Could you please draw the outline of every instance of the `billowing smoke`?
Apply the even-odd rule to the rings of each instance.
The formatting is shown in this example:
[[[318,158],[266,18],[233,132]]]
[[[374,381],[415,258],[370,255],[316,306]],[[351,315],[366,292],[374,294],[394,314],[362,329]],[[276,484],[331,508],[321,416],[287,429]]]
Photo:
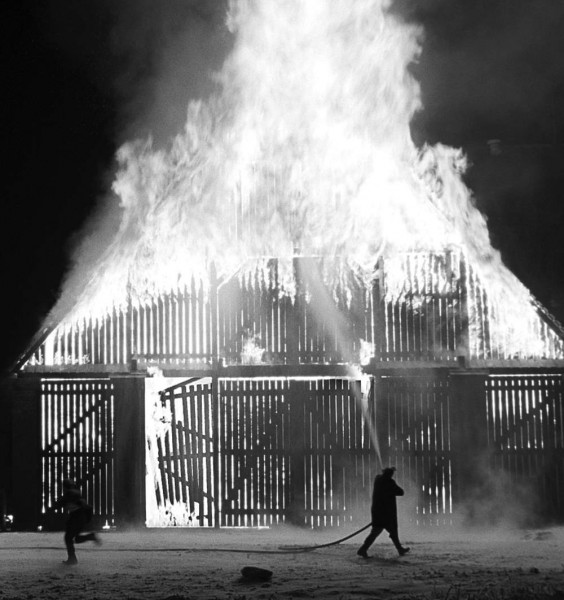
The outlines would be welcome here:
[[[233,37],[225,26],[227,3],[221,0],[173,0],[155,3],[148,0],[125,0],[118,2],[102,0],[87,1],[66,6],[62,9],[56,2],[47,3],[38,13],[50,40],[101,92],[116,115],[115,142],[118,146],[129,140],[150,136],[156,147],[168,145],[171,138],[185,125],[187,107],[191,101],[206,99],[217,89],[216,73],[233,43]],[[48,324],[55,324],[72,311],[82,290],[91,283],[106,249],[115,241],[123,215],[123,208],[111,189],[115,176],[115,168],[102,176],[108,193],[98,200],[88,220],[68,243],[72,249],[71,266],[63,286],[61,299],[47,319]]]
[[[220,67],[232,43],[232,37],[224,26],[226,3],[221,0],[214,2],[203,0],[179,0],[155,3],[147,0],[123,2],[109,8],[116,15],[116,24],[112,33],[112,44],[123,66],[115,81],[117,89],[124,99],[125,139],[151,136],[157,145],[167,145],[170,139],[181,130],[186,118],[186,108],[192,100],[208,98],[217,88],[213,75]]]
[[[119,205],[120,221],[114,237],[91,272],[78,306],[80,311],[99,311],[110,303],[170,289],[193,275],[202,276],[212,260],[228,273],[251,257],[302,254],[342,257],[355,263],[370,278],[378,253],[413,249],[442,250],[452,244],[462,246],[499,294],[509,285],[514,296],[524,299],[528,293],[505,271],[490,244],[486,226],[461,178],[466,163],[460,152],[444,146],[416,148],[411,139],[409,124],[420,105],[418,85],[408,70],[420,52],[420,30],[390,14],[388,1],[367,0],[337,3],[289,1],[281,2],[230,2],[226,27],[234,37],[233,47],[217,76],[206,88],[214,93],[202,99],[185,81],[209,83],[210,61],[192,57],[206,27],[216,25],[217,11],[200,20],[199,3],[189,3],[184,10],[193,15],[188,28],[165,11],[156,19],[143,3],[123,9],[115,43],[124,56],[134,44],[147,44],[147,58],[121,81],[122,88],[134,88],[142,101],[133,111],[154,135],[125,143],[118,152],[119,170],[112,187]],[[199,99],[187,102],[187,119],[164,147],[162,141],[188,97]],[[195,34],[194,22],[207,24]],[[136,82],[144,67],[149,73]],[[90,270],[79,264],[82,274]]]
[[[296,255],[325,257],[323,280],[336,287],[344,271],[352,267],[363,283],[372,284],[378,257],[393,258],[404,252],[462,252],[483,285],[510,352],[518,355],[527,344],[539,355],[532,338],[539,319],[527,289],[503,266],[499,253],[492,247],[486,222],[463,179],[468,164],[463,151],[441,144],[416,146],[409,127],[421,106],[419,85],[411,72],[422,53],[422,28],[399,18],[389,0],[325,1],[231,1],[228,7],[201,2],[171,3],[158,10],[144,2],[122,4],[111,38],[117,57],[126,61],[136,47],[143,48],[114,81],[124,98],[129,125],[124,131],[130,135],[117,152],[117,168],[106,210],[75,253],[75,265],[51,322],[107,313],[113,306],[144,303],[149,297],[187,285],[193,277],[206,282],[213,262],[220,277],[228,277],[270,256],[279,258],[280,292],[291,294],[294,288],[292,258]],[[388,277],[387,294],[394,294]]]
[[[422,25],[426,33],[419,62],[413,66],[414,74],[421,83],[424,108],[412,121],[412,133],[418,145],[425,141],[461,145],[468,154],[472,165],[465,178],[474,193],[478,208],[488,215],[488,223],[494,246],[500,250],[506,264],[561,321],[564,317],[562,312],[563,284],[553,275],[564,258],[564,250],[558,239],[564,183],[561,166],[564,159],[564,114],[560,109],[564,100],[561,69],[564,53],[561,31],[564,17],[564,4],[547,0],[535,2],[512,2],[496,0],[483,4],[461,0],[397,0],[394,5],[404,18]],[[487,143],[498,139],[496,145]]]
[[[227,3],[222,0],[168,0],[156,3],[149,0],[86,0],[80,3],[61,6],[54,1],[46,2],[43,8],[38,11],[43,29],[53,45],[57,46],[67,59],[101,90],[118,112],[116,142],[121,143],[134,138],[150,135],[160,143],[165,143],[182,128],[186,118],[186,107],[191,100],[208,97],[215,88],[213,73],[219,69],[232,43],[232,37],[224,26]]]

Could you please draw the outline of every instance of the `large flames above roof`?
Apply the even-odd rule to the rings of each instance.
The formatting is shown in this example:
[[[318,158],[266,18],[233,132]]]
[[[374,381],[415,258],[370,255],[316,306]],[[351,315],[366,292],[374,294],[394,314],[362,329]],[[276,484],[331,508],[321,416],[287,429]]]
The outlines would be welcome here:
[[[51,321],[56,322],[103,316],[117,306],[142,305],[157,295],[189,285],[194,277],[207,285],[212,262],[221,280],[249,265],[251,272],[266,257],[278,257],[280,293],[293,292],[292,256],[324,256],[326,284],[334,289],[350,266],[367,288],[374,279],[378,259],[386,259],[389,297],[400,296],[408,275],[399,265],[406,252],[443,253],[453,250],[462,253],[483,287],[506,327],[511,330],[538,318],[528,292],[504,266],[490,243],[486,224],[462,179],[466,164],[462,151],[444,146],[417,148],[411,140],[409,124],[420,103],[418,85],[407,69],[420,53],[419,30],[390,14],[387,0],[231,0],[226,24],[234,35],[234,48],[216,77],[219,91],[209,99],[189,104],[184,129],[164,148],[156,149],[150,139],[126,143],[118,152],[119,169],[112,187],[120,207],[120,225],[104,253],[88,268],[80,259]]]

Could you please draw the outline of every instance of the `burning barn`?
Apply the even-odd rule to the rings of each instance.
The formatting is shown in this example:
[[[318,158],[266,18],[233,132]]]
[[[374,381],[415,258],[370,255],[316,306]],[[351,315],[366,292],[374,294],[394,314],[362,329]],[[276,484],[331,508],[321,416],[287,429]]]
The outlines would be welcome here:
[[[113,190],[120,203],[121,220],[109,244],[92,259],[80,257],[59,302],[2,389],[11,417],[11,461],[2,462],[8,508],[19,527],[57,526],[62,516],[53,508],[65,476],[76,477],[102,526],[265,526],[288,522],[310,527],[339,525],[365,518],[372,479],[383,465],[394,464],[413,504],[410,516],[418,524],[445,525],[463,517],[493,518],[509,496],[532,517],[561,521],[564,516],[564,330],[505,267],[490,244],[486,225],[462,180],[466,160],[460,151],[442,146],[415,148],[409,133],[410,118],[419,107],[418,87],[406,68],[419,52],[418,31],[388,12],[386,1],[370,0],[340,4],[295,2],[231,2],[228,19],[235,45],[218,78],[218,91],[210,100],[189,105],[185,129],[165,148],[155,148],[150,140],[123,146]],[[485,514],[472,514],[475,494]]]

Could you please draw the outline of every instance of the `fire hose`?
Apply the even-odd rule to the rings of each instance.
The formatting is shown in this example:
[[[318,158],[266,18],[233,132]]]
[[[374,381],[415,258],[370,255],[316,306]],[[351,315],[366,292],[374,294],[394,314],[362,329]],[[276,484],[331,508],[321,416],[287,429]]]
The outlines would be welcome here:
[[[371,522],[366,525],[360,529],[344,537],[334,541],[327,543],[310,546],[297,547],[290,549],[284,550],[289,553],[305,552],[314,550],[316,549],[328,547],[339,544],[359,534],[367,529],[373,524]],[[283,550],[283,547],[279,548]]]
[[[287,547],[281,546],[276,550],[261,550],[250,548],[235,548],[207,547],[177,548],[173,547],[159,548],[154,547],[146,548],[135,548],[119,549],[113,548],[112,551],[117,552],[123,551],[136,552],[222,552],[252,554],[287,554],[308,552],[318,549],[337,545],[357,535],[371,527],[372,523],[369,523],[352,533],[331,542],[308,546],[297,546]],[[45,547],[41,549],[56,549],[59,547]]]

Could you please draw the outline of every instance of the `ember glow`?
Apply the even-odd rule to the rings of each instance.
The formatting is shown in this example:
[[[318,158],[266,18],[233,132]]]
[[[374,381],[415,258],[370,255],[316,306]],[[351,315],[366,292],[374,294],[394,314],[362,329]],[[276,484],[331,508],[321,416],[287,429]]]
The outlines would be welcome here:
[[[142,307],[150,298],[184,288],[195,278],[207,289],[212,262],[220,280],[267,263],[264,257],[277,257],[279,293],[291,296],[295,288],[292,260],[296,255],[324,257],[324,277],[329,290],[342,283],[344,270],[349,269],[368,287],[379,274],[387,301],[407,297],[417,306],[431,288],[453,292],[461,272],[404,257],[455,254],[477,285],[466,299],[474,340],[467,341],[467,354],[486,335],[479,324],[486,304],[493,328],[503,332],[503,356],[562,356],[562,344],[538,338],[543,326],[529,292],[503,265],[498,252],[491,247],[487,226],[462,178],[467,165],[462,151],[441,145],[417,148],[411,138],[409,126],[414,113],[421,108],[419,88],[407,68],[420,55],[420,30],[390,13],[388,0],[231,0],[225,24],[234,35],[234,47],[217,76],[218,92],[207,100],[190,103],[184,127],[166,148],[156,148],[150,139],[129,142],[118,151],[119,168],[113,186],[121,211],[119,230],[87,280],[66,294],[50,318],[61,323],[60,308],[75,305],[62,326],[72,328],[79,319],[99,317],[128,304]]]

